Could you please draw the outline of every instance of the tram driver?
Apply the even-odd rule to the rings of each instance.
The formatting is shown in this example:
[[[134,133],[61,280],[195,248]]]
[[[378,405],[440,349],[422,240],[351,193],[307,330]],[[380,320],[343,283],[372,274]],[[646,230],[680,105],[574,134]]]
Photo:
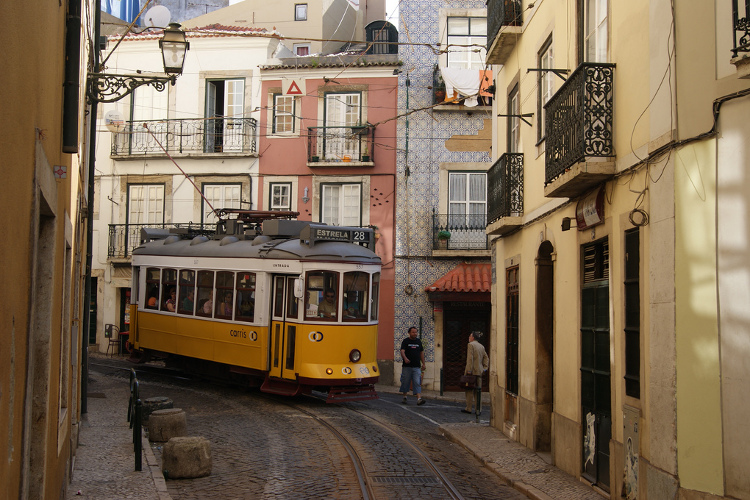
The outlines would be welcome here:
[[[324,295],[324,299],[318,306],[318,313],[320,317],[336,317],[337,313],[337,305],[336,294],[333,289],[326,289]]]

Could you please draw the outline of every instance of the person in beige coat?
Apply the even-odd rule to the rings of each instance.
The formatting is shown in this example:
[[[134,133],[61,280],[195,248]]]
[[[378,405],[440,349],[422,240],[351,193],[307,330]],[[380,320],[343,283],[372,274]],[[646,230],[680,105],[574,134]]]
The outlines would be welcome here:
[[[469,334],[469,343],[467,347],[467,360],[464,375],[473,375],[477,378],[475,386],[481,389],[482,375],[489,367],[489,358],[484,347],[479,341],[484,333],[475,331]],[[460,411],[466,413],[472,413],[472,406],[476,406],[477,414],[481,413],[481,409],[477,403],[475,389],[469,389],[465,391],[466,401],[466,407]]]

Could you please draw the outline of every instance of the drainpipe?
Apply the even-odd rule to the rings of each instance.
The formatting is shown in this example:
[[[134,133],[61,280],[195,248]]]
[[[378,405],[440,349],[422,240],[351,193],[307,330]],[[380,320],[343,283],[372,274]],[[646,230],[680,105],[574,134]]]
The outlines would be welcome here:
[[[97,101],[91,101],[89,115],[88,168],[87,219],[86,240],[86,275],[84,293],[83,337],[81,344],[82,353],[81,360],[81,414],[87,413],[88,350],[91,325],[90,326],[91,293],[93,249],[93,236],[94,190],[95,176]],[[98,72],[99,60],[99,49],[101,0],[94,0],[95,11],[94,22],[94,35],[92,70]]]

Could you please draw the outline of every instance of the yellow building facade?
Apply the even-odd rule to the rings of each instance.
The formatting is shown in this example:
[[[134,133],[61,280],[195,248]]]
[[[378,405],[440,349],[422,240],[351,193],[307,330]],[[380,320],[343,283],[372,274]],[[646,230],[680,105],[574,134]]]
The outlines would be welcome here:
[[[4,119],[0,125],[0,151],[3,186],[0,205],[5,218],[5,234],[0,247],[0,322],[0,480],[4,498],[64,498],[80,420],[80,385],[83,297],[85,266],[85,224],[80,215],[85,204],[86,178],[78,161],[79,139],[83,121],[79,58],[81,33],[81,0],[66,2],[2,2],[0,13],[6,25],[0,33],[2,76],[0,80],[0,100]]]
[[[489,175],[488,235],[493,236],[492,424],[527,447],[549,455],[551,462],[612,498],[750,498],[749,449],[746,394],[750,386],[750,326],[742,305],[750,301],[747,158],[750,80],[743,78],[744,53],[732,54],[734,31],[731,2],[667,1],[557,0],[527,4],[511,1],[488,1],[488,62],[496,76],[493,115],[493,166]]]

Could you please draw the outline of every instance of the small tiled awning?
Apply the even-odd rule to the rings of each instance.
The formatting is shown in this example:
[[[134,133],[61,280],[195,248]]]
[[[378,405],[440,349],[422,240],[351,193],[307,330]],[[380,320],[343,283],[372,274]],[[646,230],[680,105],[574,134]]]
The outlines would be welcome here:
[[[489,293],[491,290],[491,263],[462,263],[429,286],[425,287],[425,292],[431,294],[435,292],[462,293],[478,292],[483,293]]]

